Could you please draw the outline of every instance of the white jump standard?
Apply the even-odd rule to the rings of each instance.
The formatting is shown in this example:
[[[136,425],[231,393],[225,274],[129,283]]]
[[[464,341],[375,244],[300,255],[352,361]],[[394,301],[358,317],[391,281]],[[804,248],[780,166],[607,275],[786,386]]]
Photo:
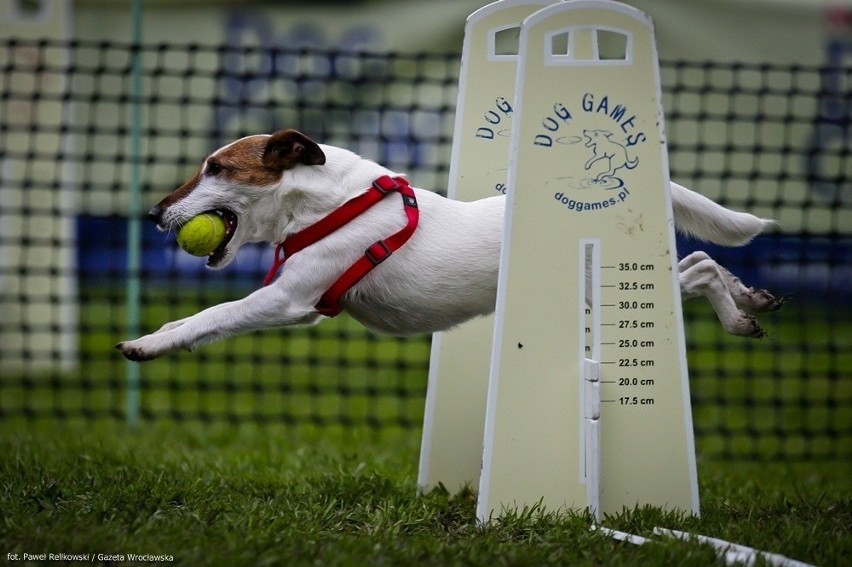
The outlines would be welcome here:
[[[473,200],[508,190],[495,322],[480,319],[434,337],[418,484],[425,490],[442,483],[453,491],[466,484],[479,487],[478,517],[483,522],[504,510],[542,503],[550,510],[588,507],[597,515],[644,503],[698,513],[698,495],[670,189],[656,53],[650,19],[636,10],[613,2],[540,2],[505,0],[488,5],[470,16],[466,28],[449,188],[451,198]],[[519,34],[517,50],[500,42]],[[489,374],[486,400],[482,376]]]

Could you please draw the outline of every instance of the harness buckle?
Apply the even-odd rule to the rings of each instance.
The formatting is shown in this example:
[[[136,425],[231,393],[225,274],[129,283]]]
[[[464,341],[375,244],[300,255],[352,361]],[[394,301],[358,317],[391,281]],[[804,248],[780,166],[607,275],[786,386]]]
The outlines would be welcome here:
[[[416,198],[413,194],[411,195],[404,195],[403,193],[402,197],[404,206],[412,208],[418,208],[418,204]]]
[[[400,186],[398,182],[393,178],[389,176],[385,175],[380,177],[373,181],[372,185],[375,188],[383,194],[383,195],[395,190],[398,190]]]
[[[366,249],[365,253],[365,257],[375,266],[379,264],[389,257],[392,253],[392,252],[384,241],[381,240],[376,242]]]

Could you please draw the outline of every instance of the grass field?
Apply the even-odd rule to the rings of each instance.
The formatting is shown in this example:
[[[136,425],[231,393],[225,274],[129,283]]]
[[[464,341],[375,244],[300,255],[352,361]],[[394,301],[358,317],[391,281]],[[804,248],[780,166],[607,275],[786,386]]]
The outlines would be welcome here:
[[[419,438],[415,432],[311,431],[305,428],[198,426],[149,426],[138,431],[102,422],[84,425],[8,425],[0,435],[0,558],[47,553],[86,554],[98,564],[98,554],[146,554],[170,556],[181,565],[416,565],[708,565],[718,562],[711,549],[703,545],[664,540],[639,547],[611,540],[589,530],[590,518],[585,514],[551,514],[542,510],[521,511],[482,527],[475,522],[473,493],[451,496],[439,490],[423,496],[416,495],[416,466]],[[688,517],[651,508],[633,509],[604,520],[606,526],[648,536],[656,525],[716,536],[818,565],[845,565],[852,556],[852,474],[844,463],[809,465],[699,463],[702,517]]]
[[[544,510],[520,511],[482,527],[474,520],[475,496],[470,492],[453,497],[440,490],[418,497],[415,478],[429,342],[370,336],[356,323],[343,317],[309,330],[261,333],[208,345],[192,355],[182,353],[142,365],[142,406],[149,417],[132,430],[120,420],[126,408],[125,362],[111,346],[123,337],[125,316],[120,295],[91,289],[82,314],[84,329],[80,369],[70,374],[3,374],[0,384],[0,406],[10,417],[25,408],[48,418],[26,421],[13,416],[3,420],[0,435],[0,560],[45,553],[86,554],[98,564],[101,555],[166,555],[183,565],[267,565],[290,564],[349,565],[708,565],[718,561],[710,547],[662,539],[637,548],[589,531],[590,517],[582,513],[556,515]],[[798,306],[762,318],[772,334],[761,342],[726,336],[704,303],[688,302],[687,334],[699,462],[702,514],[699,519],[651,508],[627,510],[604,521],[606,526],[648,536],[656,525],[715,536],[820,565],[846,565],[852,557],[852,474],[849,426],[852,421],[852,327],[841,313],[815,313]],[[149,297],[142,325],[148,330],[217,300],[215,295],[192,302]],[[404,419],[408,427],[371,429],[357,425],[373,419],[385,424]],[[105,410],[113,419],[80,419],[88,411],[98,417]],[[779,457],[799,458],[798,464],[785,464]],[[334,425],[311,428],[312,420]],[[273,425],[257,426],[258,417]]]

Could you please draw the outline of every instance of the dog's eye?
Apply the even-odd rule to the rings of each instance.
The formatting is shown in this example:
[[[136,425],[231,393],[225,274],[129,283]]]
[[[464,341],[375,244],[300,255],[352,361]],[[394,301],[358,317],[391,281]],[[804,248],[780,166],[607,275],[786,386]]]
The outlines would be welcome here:
[[[205,172],[208,175],[212,176],[216,176],[223,171],[223,167],[219,164],[215,162],[208,162]]]

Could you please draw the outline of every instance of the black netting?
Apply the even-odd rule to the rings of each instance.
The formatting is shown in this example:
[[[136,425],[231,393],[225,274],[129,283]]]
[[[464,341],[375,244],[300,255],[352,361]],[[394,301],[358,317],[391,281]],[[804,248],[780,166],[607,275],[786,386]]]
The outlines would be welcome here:
[[[128,413],[127,363],[111,346],[128,334],[128,211],[135,160],[131,115],[136,102],[141,116],[140,161],[142,203],[145,209],[193,174],[201,159],[211,150],[239,136],[293,126],[326,143],[344,146],[407,174],[416,185],[443,191],[446,185],[459,68],[457,55],[409,55],[310,50],[270,50],[199,46],[1,40],[0,61],[0,418],[125,418]],[[761,341],[727,337],[704,301],[685,304],[694,416],[699,454],[710,457],[845,458],[852,456],[852,283],[852,246],[849,69],[663,62],[662,73],[672,177],[726,205],[780,220],[779,229],[743,249],[725,249],[683,240],[681,255],[700,246],[751,284],[776,290],[792,299],[781,313],[760,316],[772,335]],[[143,419],[269,422],[420,427],[430,345],[428,337],[405,340],[374,335],[344,316],[309,329],[256,333],[140,365],[140,414]],[[238,298],[259,286],[272,255],[269,247],[246,247],[235,264],[220,272],[206,272],[202,262],[176,250],[174,239],[144,222],[140,249],[141,325],[143,333],[223,300]],[[134,78],[134,58],[138,53],[142,71]]]

